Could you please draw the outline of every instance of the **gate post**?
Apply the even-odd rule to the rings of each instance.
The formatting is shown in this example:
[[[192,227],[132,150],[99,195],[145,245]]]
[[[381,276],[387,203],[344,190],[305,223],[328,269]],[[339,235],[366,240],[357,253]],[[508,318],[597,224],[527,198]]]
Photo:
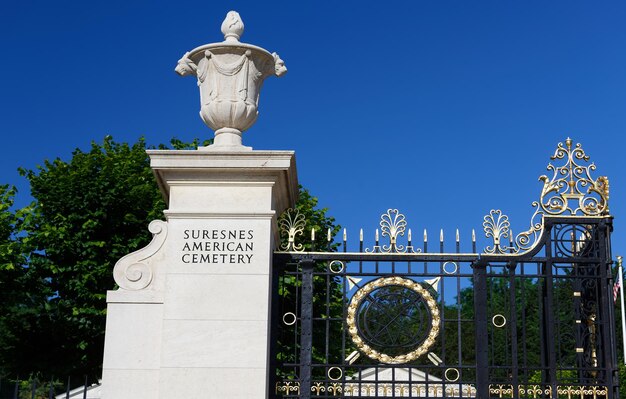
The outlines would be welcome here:
[[[169,207],[165,212],[167,222],[155,221],[149,227],[155,238],[147,247],[122,258],[115,266],[113,277],[121,289],[109,292],[103,375],[104,399],[240,398],[263,399],[268,395],[268,383],[271,366],[269,341],[272,276],[272,253],[278,238],[277,215],[295,204],[298,192],[294,153],[290,151],[253,151],[242,144],[242,133],[256,121],[260,91],[265,77],[285,75],[287,69],[278,54],[239,41],[245,27],[238,13],[230,10],[221,26],[224,41],[196,47],[183,55],[174,70],[182,76],[194,76],[200,89],[201,118],[215,133],[213,144],[194,151],[151,150],[148,154],[160,189]]]
[[[313,270],[315,263],[312,259],[305,259],[300,262],[302,277],[301,296],[301,337],[300,362],[300,397],[303,399],[308,399],[311,395],[312,354],[313,316]]]
[[[269,342],[273,248],[278,241],[277,215],[296,202],[298,191],[294,153],[290,151],[246,151],[234,152],[150,150],[151,165],[169,208],[165,212],[166,222],[153,222],[151,229],[156,236],[148,247],[122,258],[115,267],[114,273],[120,289],[108,293],[109,312],[107,318],[103,381],[104,399],[240,398],[263,399],[267,397],[270,368]]]
[[[598,226],[599,257],[604,261],[599,264],[600,272],[600,281],[599,286],[600,298],[602,312],[601,313],[602,349],[603,363],[614,370],[618,370],[616,351],[611,349],[617,347],[614,330],[615,320],[611,307],[610,299],[613,293],[612,275],[611,268],[613,263],[611,253],[609,236],[612,225],[603,220]],[[615,393],[615,385],[619,378],[618,372],[609,372],[607,369],[605,378],[609,391],[608,399],[619,397],[619,391]],[[621,391],[625,387],[619,387]]]
[[[488,350],[487,307],[487,280],[486,273],[487,263],[483,261],[477,261],[472,264],[473,271],[474,287],[475,330],[476,366],[476,398],[489,398],[489,367]]]

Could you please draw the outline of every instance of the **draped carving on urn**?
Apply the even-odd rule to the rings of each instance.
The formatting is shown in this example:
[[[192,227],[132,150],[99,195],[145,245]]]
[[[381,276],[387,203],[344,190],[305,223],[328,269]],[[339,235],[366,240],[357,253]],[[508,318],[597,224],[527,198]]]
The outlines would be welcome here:
[[[196,75],[200,93],[201,108],[200,117],[215,133],[214,144],[205,148],[211,150],[233,150],[250,149],[242,146],[241,133],[253,125],[257,118],[260,92],[264,79],[272,75],[280,77],[287,71],[283,60],[275,53],[271,53],[257,46],[239,42],[244,26],[238,13],[230,10],[221,27],[225,37],[223,42],[204,45],[185,53],[178,63],[176,71],[180,76]]]

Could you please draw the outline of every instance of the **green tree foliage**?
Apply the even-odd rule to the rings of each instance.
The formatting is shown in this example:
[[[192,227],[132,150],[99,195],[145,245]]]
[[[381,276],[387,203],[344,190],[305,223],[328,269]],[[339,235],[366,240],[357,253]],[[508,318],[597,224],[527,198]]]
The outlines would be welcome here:
[[[24,264],[24,260],[20,246],[19,241],[16,236],[19,231],[21,221],[18,215],[12,211],[16,189],[7,185],[0,186],[0,266],[1,270],[15,270]],[[2,281],[3,284],[11,283],[7,281]]]
[[[35,274],[30,268],[26,267],[28,260],[25,249],[28,239],[22,235],[24,223],[29,220],[30,207],[14,212],[12,208],[14,203],[15,188],[7,186],[0,186],[0,364],[2,368],[13,370],[19,370],[25,356],[31,355],[32,350],[24,340],[26,331],[36,330],[45,327],[45,320],[40,320],[39,315],[46,310],[46,302],[50,293],[44,281]]]
[[[9,311],[19,300],[15,297],[22,289],[23,266],[25,262],[22,254],[20,242],[16,236],[19,229],[19,220],[16,214],[11,210],[15,193],[15,188],[6,186],[0,186],[0,299],[0,323],[4,324],[5,318]],[[6,346],[6,342],[0,341],[0,348]],[[0,340],[7,337],[0,336]]]
[[[115,287],[112,275],[112,267],[119,258],[146,245],[151,239],[147,226],[150,221],[161,217],[165,205],[156,185],[145,151],[147,147],[143,138],[133,145],[118,143],[106,136],[102,144],[93,143],[88,151],[75,150],[69,162],[59,159],[48,161],[34,170],[20,169],[21,174],[29,180],[34,201],[30,206],[16,211],[12,209],[15,189],[5,186],[0,187],[0,365],[5,374],[26,376],[37,370],[64,376],[72,372],[96,373],[101,366],[106,305],[106,291]],[[176,149],[195,148],[199,141],[187,144],[173,138],[170,146]]]
[[[102,360],[106,311],[106,291],[115,288],[112,272],[114,264],[123,256],[146,245],[152,239],[147,227],[151,220],[162,218],[165,204],[155,182],[145,151],[148,147],[143,139],[133,144],[115,142],[111,137],[105,137],[102,143],[93,143],[88,151],[76,149],[69,160],[46,161],[34,170],[20,170],[30,183],[34,203],[23,209],[13,210],[14,188],[0,186],[0,346],[0,375],[27,376],[37,372],[59,376],[74,374],[98,375]],[[326,217],[326,209],[317,209],[317,199],[302,189],[298,207],[308,220],[307,229],[314,227],[320,232],[330,228],[334,235],[338,230],[332,218]],[[161,145],[157,148],[192,149],[199,145],[198,139],[189,144],[173,138],[169,146]]]
[[[75,150],[69,162],[59,159],[47,161],[35,170],[20,170],[30,183],[32,196],[35,200],[22,227],[27,238],[28,270],[46,283],[47,299],[41,308],[36,309],[38,324],[21,331],[28,336],[26,347],[33,348],[14,368],[15,373],[42,370],[62,375],[74,371],[95,372],[101,367],[106,305],[106,291],[115,287],[111,269],[119,258],[147,244],[151,237],[145,226],[153,219],[160,218],[165,205],[152,176],[143,138],[133,145],[114,142],[111,137],[106,137],[101,145],[93,142],[89,151]],[[26,348],[21,348],[20,355],[24,355]]]

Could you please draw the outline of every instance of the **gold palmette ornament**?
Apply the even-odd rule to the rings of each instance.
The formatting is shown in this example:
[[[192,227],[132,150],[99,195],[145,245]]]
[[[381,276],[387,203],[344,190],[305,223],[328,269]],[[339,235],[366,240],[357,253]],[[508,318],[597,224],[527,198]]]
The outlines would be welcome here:
[[[287,239],[281,243],[280,248],[285,251],[303,252],[304,248],[302,244],[296,244],[295,239],[297,235],[302,235],[306,224],[306,220],[303,214],[301,214],[296,208],[289,208],[283,213],[278,221],[281,236],[286,236]]]
[[[422,249],[416,248],[411,244],[411,229],[408,229],[408,237],[409,245],[402,245],[398,244],[398,237],[404,236],[407,226],[407,222],[404,214],[400,213],[398,209],[393,209],[389,208],[387,212],[381,215],[379,224],[382,237],[389,237],[389,245],[379,245],[379,237],[378,230],[377,228],[375,237],[376,244],[372,249],[366,248],[365,253],[420,253]],[[362,240],[362,231],[361,233],[361,242]]]
[[[508,219],[500,210],[491,210],[489,214],[484,217],[483,227],[487,238],[492,238],[494,245],[486,248],[484,252],[490,254],[517,255],[528,252],[533,249],[541,236],[544,226],[544,216],[577,216],[600,217],[609,215],[609,181],[607,176],[601,176],[595,179],[590,175],[596,168],[595,163],[585,164],[590,159],[583,149],[580,143],[573,145],[573,141],[568,137],[564,143],[559,143],[555,152],[551,157],[552,161],[560,160],[564,161],[561,166],[548,163],[547,170],[552,172],[551,176],[543,175],[538,178],[543,184],[539,201],[532,202],[532,206],[536,209],[531,219],[530,228],[513,238]],[[508,245],[502,243],[502,238],[511,237]]]
[[[493,239],[494,247],[486,247],[485,252],[490,253],[500,252],[500,248],[503,246],[501,240],[510,236],[510,223],[507,216],[502,214],[501,210],[491,210],[489,214],[484,217],[483,226],[484,231],[487,238],[491,237]]]
[[[381,278],[370,282],[357,291],[352,298],[348,307],[346,321],[349,333],[352,340],[360,351],[372,359],[388,364],[403,364],[414,360],[427,353],[429,349],[433,346],[440,330],[440,313],[435,300],[428,290],[418,283],[412,280],[396,276],[391,277]],[[415,292],[422,297],[431,315],[431,323],[427,337],[417,348],[405,354],[395,356],[391,356],[376,350],[369,345],[359,333],[357,322],[357,316],[358,310],[364,300],[372,291],[387,286],[399,286],[408,288]]]

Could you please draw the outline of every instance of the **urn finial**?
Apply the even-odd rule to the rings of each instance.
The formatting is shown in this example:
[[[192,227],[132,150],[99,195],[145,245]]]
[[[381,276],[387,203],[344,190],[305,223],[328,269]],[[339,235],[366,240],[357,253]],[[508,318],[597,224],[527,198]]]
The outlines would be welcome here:
[[[226,42],[238,42],[244,31],[244,25],[238,12],[234,11],[229,11],[226,16],[221,26],[221,30],[224,36]]]
[[[233,151],[252,150],[242,144],[242,133],[255,123],[257,118],[259,95],[264,79],[270,76],[280,77],[286,73],[287,69],[283,60],[276,54],[254,45],[238,41],[244,30],[244,25],[238,13],[230,10],[220,28],[225,38],[224,42],[205,44],[185,53],[179,61],[175,70],[181,76],[195,76],[200,90],[200,117],[215,133],[214,144],[198,149],[210,151]]]

